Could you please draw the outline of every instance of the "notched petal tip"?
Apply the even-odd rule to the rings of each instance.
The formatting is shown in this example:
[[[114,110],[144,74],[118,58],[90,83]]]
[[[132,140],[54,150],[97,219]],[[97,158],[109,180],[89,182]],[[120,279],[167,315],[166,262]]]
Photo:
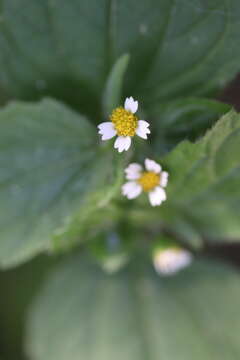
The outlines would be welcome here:
[[[124,105],[125,110],[132,112],[133,114],[137,111],[138,107],[138,101],[133,99],[133,97],[128,97],[130,98],[126,98]]]
[[[153,191],[149,192],[149,200],[152,206],[159,206],[163,203],[162,202],[166,200],[166,195],[165,190],[160,187],[156,187]]]
[[[136,198],[142,191],[142,189],[140,185],[134,181],[130,181],[126,183],[122,186],[122,195],[126,196],[129,200]]]
[[[101,136],[102,134],[102,140],[108,140],[115,136],[117,133],[112,122],[103,122],[97,126],[99,130],[98,132]]]
[[[168,183],[168,179],[169,175],[168,172],[164,171],[162,172],[161,172],[159,185],[163,187],[166,187]]]
[[[127,179],[130,180],[136,180],[140,178],[142,170],[142,166],[140,164],[136,163],[132,163],[128,165],[128,166],[124,171]]]
[[[144,139],[147,139],[148,135],[148,134],[152,133],[151,132],[149,128],[150,124],[147,122],[143,120],[139,120],[138,122],[138,126],[136,130],[136,134],[140,137]]]
[[[159,173],[161,172],[162,167],[158,163],[153,160],[146,158],[145,161],[145,166],[146,170],[151,171],[152,171],[158,174]]]
[[[129,136],[124,137],[122,136],[118,136],[114,144],[114,148],[118,150],[119,153],[120,151],[120,153],[124,151],[126,151],[130,148],[131,142],[131,137]]]

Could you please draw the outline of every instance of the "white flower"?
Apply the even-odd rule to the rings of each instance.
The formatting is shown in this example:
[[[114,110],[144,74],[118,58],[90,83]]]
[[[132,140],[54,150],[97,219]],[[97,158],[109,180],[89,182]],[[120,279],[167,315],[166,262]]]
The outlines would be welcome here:
[[[111,121],[102,123],[98,125],[99,133],[102,137],[102,141],[108,140],[112,138],[117,135],[118,136],[115,141],[114,146],[119,152],[126,151],[130,148],[131,143],[131,139],[135,134],[142,138],[147,140],[147,135],[150,134],[149,123],[143,120],[139,120],[135,114],[138,108],[138,101],[136,101],[131,97],[125,99],[124,107],[119,107],[114,109],[110,117]]]
[[[156,272],[161,275],[171,275],[176,273],[182,269],[186,267],[191,263],[193,258],[191,253],[185,249],[180,248],[176,247],[171,247],[164,249],[156,251],[156,252],[153,257],[153,261]]]
[[[166,193],[164,189],[167,185],[168,179],[168,174],[166,171],[162,171],[162,169],[160,165],[154,161],[149,159],[145,159],[145,170],[143,170],[142,166],[136,163],[131,163],[125,170],[127,182],[122,186],[122,194],[129,199],[133,199],[137,197],[143,191],[148,193],[149,200],[152,206],[156,206],[161,205],[162,202],[166,200]]]

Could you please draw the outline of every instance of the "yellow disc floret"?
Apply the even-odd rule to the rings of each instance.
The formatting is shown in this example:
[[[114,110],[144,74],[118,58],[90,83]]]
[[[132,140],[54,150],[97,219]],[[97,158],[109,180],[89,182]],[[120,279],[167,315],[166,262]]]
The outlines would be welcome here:
[[[153,189],[158,185],[159,185],[160,179],[160,175],[150,171],[149,172],[145,171],[147,172],[143,172],[141,177],[138,180],[138,182],[142,187],[145,192],[151,191]]]
[[[119,137],[120,136],[134,136],[136,131],[138,120],[137,116],[136,116],[132,113],[131,112],[126,110],[122,107],[117,107],[119,108],[114,109],[110,117],[110,119],[113,123]]]

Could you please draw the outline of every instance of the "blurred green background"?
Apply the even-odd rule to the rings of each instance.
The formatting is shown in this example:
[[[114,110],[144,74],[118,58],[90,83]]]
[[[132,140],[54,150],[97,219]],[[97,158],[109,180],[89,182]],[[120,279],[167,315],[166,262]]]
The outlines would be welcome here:
[[[110,359],[143,360],[238,360],[240,356],[240,320],[238,313],[240,301],[239,270],[240,208],[239,115],[229,109],[240,109],[240,79],[237,75],[240,69],[240,1],[233,0],[1,0],[0,6],[0,182],[0,360],[106,360]],[[120,156],[114,152],[111,143],[103,147],[97,136],[96,125],[107,119],[113,108],[121,104],[127,95],[139,100],[139,116],[150,122],[152,134],[148,142],[136,141],[128,155]],[[120,197],[124,166],[131,160],[142,162],[145,156],[153,157],[171,172],[167,203],[159,209],[150,209],[144,198],[130,203]],[[185,247],[197,257],[192,266],[171,278],[156,275],[153,270],[151,250],[165,237]],[[119,273],[106,275],[103,270]],[[225,114],[221,121],[212,127]]]

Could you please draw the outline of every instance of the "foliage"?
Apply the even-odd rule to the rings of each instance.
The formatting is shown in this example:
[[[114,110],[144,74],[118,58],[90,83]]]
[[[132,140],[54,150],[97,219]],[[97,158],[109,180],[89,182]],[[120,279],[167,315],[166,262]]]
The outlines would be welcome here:
[[[133,264],[129,268],[115,276],[105,275],[92,265],[85,263],[83,258],[78,256],[57,267],[56,272],[52,274],[31,308],[28,321],[27,352],[32,360],[61,360],[78,358],[93,359],[129,359],[153,360],[161,358],[165,360],[180,359],[214,360],[237,359],[240,350],[238,338],[240,323],[238,313],[240,290],[238,274],[232,269],[222,265],[198,260],[193,267],[172,278],[160,278],[144,264]]]
[[[101,4],[96,0],[3,0],[0,6],[0,145],[0,267],[5,270],[32,260],[39,254],[62,254],[62,263],[46,281],[30,311],[26,328],[26,347],[30,360],[67,359],[83,358],[87,360],[120,358],[153,359],[237,359],[240,352],[237,336],[240,325],[236,317],[239,294],[237,273],[228,267],[201,259],[173,279],[157,278],[149,268],[154,245],[164,239],[186,247],[197,255],[206,244],[239,242],[240,236],[240,159],[240,114],[217,100],[218,93],[238,73],[240,56],[239,35],[240,4],[238,0],[102,0]],[[150,123],[151,136],[147,142],[135,141],[129,153],[120,155],[113,149],[112,142],[102,143],[97,134],[97,124],[107,120],[112,109],[122,104],[127,95],[139,100],[140,117]],[[131,161],[142,161],[147,157],[156,159],[170,174],[166,202],[158,208],[151,208],[144,196],[132,201],[125,200],[121,194],[125,166]],[[83,249],[91,253],[93,261],[85,254],[66,260],[68,251],[79,252]],[[111,273],[126,268],[113,276],[104,274],[92,262]],[[16,290],[16,303],[21,303],[21,297]],[[3,281],[2,293],[8,281]],[[34,273],[37,267],[29,265]]]

